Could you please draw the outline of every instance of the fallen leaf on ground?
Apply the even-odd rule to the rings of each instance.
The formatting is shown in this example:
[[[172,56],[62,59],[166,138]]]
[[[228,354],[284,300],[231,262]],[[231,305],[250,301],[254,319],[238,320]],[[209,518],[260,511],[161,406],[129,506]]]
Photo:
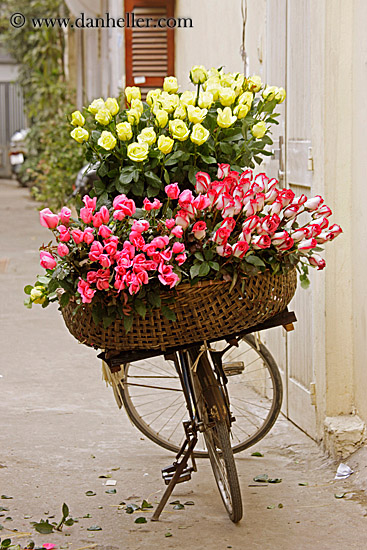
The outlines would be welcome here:
[[[96,493],[94,491],[90,490],[88,491],[86,491],[85,495],[88,496],[96,496]]]
[[[99,531],[103,529],[100,526],[96,525],[92,526],[91,525],[88,529],[87,527],[87,531]]]
[[[264,456],[261,452],[255,451],[257,452],[253,452],[251,455],[251,456],[258,457],[264,457]]]
[[[334,497],[338,499],[341,499],[345,497],[346,493],[345,492],[343,493],[334,494]]]
[[[144,517],[139,517],[135,519],[134,523],[142,524],[143,523],[147,523],[147,519]]]

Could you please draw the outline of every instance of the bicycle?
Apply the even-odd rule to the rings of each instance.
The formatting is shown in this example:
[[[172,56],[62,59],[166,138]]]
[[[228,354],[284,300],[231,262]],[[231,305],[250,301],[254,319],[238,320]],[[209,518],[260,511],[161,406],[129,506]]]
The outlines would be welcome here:
[[[188,481],[197,469],[195,459],[199,457],[209,457],[215,479],[225,507],[231,520],[236,524],[242,517],[242,502],[240,488],[233,454],[249,447],[266,435],[273,425],[280,411],[282,396],[282,385],[278,368],[269,351],[249,333],[280,325],[292,331],[295,315],[287,310],[271,319],[241,333],[210,341],[173,348],[166,350],[101,353],[99,357],[105,360],[112,372],[120,371],[120,381],[115,389],[130,418],[142,433],[159,445],[177,453],[174,464],[162,470],[163,479],[168,486],[152,518],[157,521],[176,483]],[[135,391],[155,390],[158,396],[143,405],[162,402],[160,393],[170,391],[179,396],[177,401],[152,412],[161,423],[160,429],[152,422],[148,423],[140,413],[139,395]],[[236,349],[240,349],[241,341],[261,359],[263,367],[253,366],[255,362],[231,361],[222,360]],[[189,420],[184,422],[185,436],[183,440],[167,436],[165,429],[177,414],[182,421],[182,400],[189,415]],[[249,388],[253,395],[253,400],[245,410],[246,400],[242,399],[242,407],[236,405],[237,412],[247,413],[234,416],[232,410],[236,386],[240,393]],[[151,361],[163,355],[172,370],[152,370]],[[231,432],[239,417],[244,436],[231,446]],[[248,414],[251,419],[252,433],[245,432],[242,425],[248,421]],[[252,376],[252,387],[248,386],[248,375]],[[256,409],[265,411],[262,415],[255,413]],[[195,450],[201,436],[201,448]],[[142,373],[141,369],[148,369],[148,374]],[[167,412],[172,406],[175,413]],[[187,466],[190,458],[193,466]],[[230,379],[238,381],[231,385]],[[178,431],[175,426],[172,435]],[[142,367],[146,361],[148,367]],[[162,387],[163,379],[166,385]]]

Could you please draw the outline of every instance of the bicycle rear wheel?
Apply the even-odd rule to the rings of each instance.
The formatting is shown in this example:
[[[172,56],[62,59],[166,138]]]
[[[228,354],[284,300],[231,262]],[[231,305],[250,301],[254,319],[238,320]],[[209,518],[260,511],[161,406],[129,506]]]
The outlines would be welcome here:
[[[275,361],[270,353],[262,343],[257,345],[253,336],[248,334],[239,343],[239,347],[229,346],[223,357],[223,366],[228,379],[227,388],[232,412],[236,419],[232,426],[231,442],[234,453],[240,452],[262,439],[272,427],[278,416],[282,401],[282,386],[280,374]],[[130,419],[141,432],[155,443],[177,454],[184,438],[182,422],[187,415],[187,409],[179,378],[173,362],[164,360],[161,356],[124,365],[124,381],[118,388],[126,411]],[[199,439],[195,452],[195,457],[209,457],[204,437],[199,433]],[[218,348],[227,346],[226,342],[218,342],[212,346]]]

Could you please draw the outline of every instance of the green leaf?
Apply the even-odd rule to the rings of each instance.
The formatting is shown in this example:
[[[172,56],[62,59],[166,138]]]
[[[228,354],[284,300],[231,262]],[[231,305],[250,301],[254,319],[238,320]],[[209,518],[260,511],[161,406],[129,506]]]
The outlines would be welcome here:
[[[96,525],[92,526],[91,526],[87,528],[87,531],[100,531],[103,529],[100,526]]]
[[[145,178],[150,185],[151,186],[157,188],[161,188],[162,186],[162,182],[160,178],[153,172],[152,171],[148,171],[144,173]]]
[[[254,452],[250,455],[253,456],[258,457],[262,457],[264,456],[261,452],[255,451],[257,452]]]
[[[73,518],[69,518],[63,523],[67,526],[71,526],[74,525],[75,521]]]
[[[267,483],[269,479],[268,475],[266,474],[260,474],[262,475],[255,476],[253,479],[254,482]]]
[[[67,518],[69,514],[69,509],[67,504],[65,503],[63,503],[62,509],[62,513],[64,518]]]
[[[96,207],[97,209],[104,205],[107,205],[109,202],[109,197],[107,191],[105,191],[98,198]]]
[[[11,496],[3,495],[2,494],[0,498],[3,499],[13,499],[13,497]]]
[[[306,277],[302,279],[300,276],[301,283],[301,287],[304,289],[308,289],[310,285],[310,281],[307,276]]]
[[[135,519],[134,523],[140,524],[147,523],[147,519],[144,517],[139,517]]]
[[[298,485],[301,486],[308,486],[308,482],[299,482]]]
[[[176,314],[167,306],[162,306],[161,309],[162,313],[164,317],[171,321],[176,321]]]
[[[126,506],[126,510],[125,510],[127,514],[131,514],[140,509],[140,507],[135,504],[131,503],[133,504],[129,504]]]
[[[203,277],[209,274],[210,270],[210,266],[208,262],[203,262],[200,266],[198,275],[201,277]]]
[[[211,261],[208,262],[210,267],[216,271],[219,271],[220,267],[220,266],[217,262]]]
[[[282,481],[282,479],[280,478],[270,478],[266,481],[268,481],[268,483],[274,484],[281,483]]]
[[[255,255],[248,255],[250,256],[245,256],[245,260],[246,262],[251,264],[252,265],[260,267],[265,267],[265,264],[261,258]]]
[[[69,303],[70,299],[70,294],[68,292],[64,292],[61,296],[59,302],[61,307],[65,307]]]
[[[144,191],[144,182],[143,180],[139,180],[133,184],[131,190],[134,195],[139,197],[143,195]]]
[[[204,261],[204,257],[202,252],[197,252],[194,254],[197,259],[201,261]]]
[[[86,491],[85,495],[88,496],[96,496],[96,493],[94,491],[90,490],[88,491]]]
[[[341,499],[345,497],[346,493],[344,492],[342,493],[333,494],[335,495],[333,496],[337,499]]]
[[[190,166],[189,169],[188,174],[188,178],[191,184],[195,185],[196,184],[196,180],[195,175],[198,170],[197,167],[193,166]]]
[[[132,186],[132,184],[130,183],[122,183],[119,181],[117,181],[115,185],[118,192],[124,194],[128,194]]]
[[[54,526],[47,521],[49,520],[44,521],[42,520],[38,523],[34,523],[34,527],[36,531],[42,534],[47,534],[51,533],[54,529]]]
[[[147,501],[145,500],[144,499],[141,505],[141,509],[143,510],[146,509],[152,509],[153,507],[153,505]]]
[[[187,505],[191,505],[189,506],[194,505],[195,505],[194,501],[187,501],[183,504],[186,506]]]
[[[186,507],[183,504],[179,503],[173,506],[173,510],[182,510]]]
[[[154,307],[158,307],[158,309],[161,305],[161,298],[159,294],[157,293],[152,292],[148,292],[147,296],[148,302]]]
[[[0,507],[0,512],[7,511],[9,511],[9,508],[1,506]]]
[[[201,265],[200,263],[194,263],[192,267],[191,265],[190,272],[190,277],[193,279],[199,275],[199,272]]]
[[[115,321],[115,317],[103,317],[103,319],[102,320],[104,329],[106,329]]]
[[[123,184],[127,184],[132,182],[134,176],[134,172],[135,168],[132,166],[128,166],[124,168],[121,171],[119,178],[119,182]]]
[[[129,316],[124,316],[124,326],[126,333],[126,334],[131,330],[133,323],[133,316],[131,315]]]
[[[107,489],[105,492],[105,493],[110,494],[116,494],[117,492],[118,491],[114,488],[110,488],[112,489]]]
[[[105,184],[101,181],[100,180],[96,180],[93,185],[94,187],[95,193],[96,191],[97,196],[101,195],[105,190],[106,188]]]
[[[176,164],[181,160],[183,161],[185,160],[187,161],[190,155],[189,154],[184,152],[185,151],[178,150],[180,151],[175,151],[175,152],[166,157],[165,162],[164,161],[165,166],[170,166]]]
[[[220,148],[223,153],[229,155],[231,155],[233,150],[231,145],[230,144],[225,142],[221,142],[220,144]]]
[[[33,286],[31,285],[26,285],[24,288],[24,292],[28,295],[30,295],[33,288]]]
[[[212,156],[200,155],[202,160],[207,164],[216,164],[217,162],[217,160]]]
[[[164,170],[164,179],[166,183],[166,184],[170,184],[170,177],[169,173],[165,168]]]
[[[166,532],[165,535],[165,537],[172,537],[173,536],[171,532]]]

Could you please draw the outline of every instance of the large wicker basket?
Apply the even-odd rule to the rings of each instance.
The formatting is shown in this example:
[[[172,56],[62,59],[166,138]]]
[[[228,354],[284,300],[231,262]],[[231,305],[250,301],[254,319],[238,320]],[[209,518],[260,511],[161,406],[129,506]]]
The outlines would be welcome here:
[[[175,312],[177,319],[174,323],[166,319],[158,308],[144,318],[136,316],[131,330],[127,335],[122,320],[116,320],[105,330],[101,324],[96,326],[92,318],[90,305],[81,306],[74,314],[77,305],[72,301],[61,310],[64,320],[71,334],[82,343],[92,347],[108,350],[157,349],[165,349],[194,342],[218,338],[223,335],[233,334],[267,320],[285,309],[295,293],[297,281],[296,271],[292,270],[286,274],[273,275],[266,273],[246,278],[244,293],[241,295],[241,285],[237,285],[229,292],[231,282],[216,282],[208,281],[194,286],[180,285],[177,290],[169,291],[165,294],[170,297],[174,296],[175,302],[169,306]]]

